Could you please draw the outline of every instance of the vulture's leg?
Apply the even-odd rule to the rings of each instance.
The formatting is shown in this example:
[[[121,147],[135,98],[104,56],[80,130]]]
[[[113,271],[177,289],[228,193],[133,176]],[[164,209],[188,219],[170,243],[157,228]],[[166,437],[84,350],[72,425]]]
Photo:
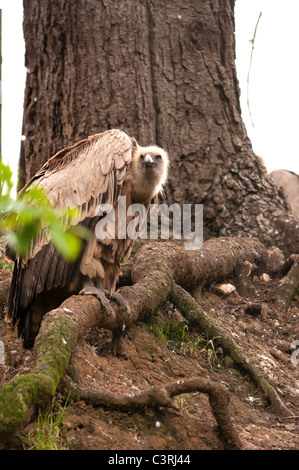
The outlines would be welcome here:
[[[83,288],[79,293],[81,295],[94,295],[101,303],[101,304],[105,309],[107,313],[115,318],[116,316],[114,310],[110,304],[109,299],[117,303],[122,307],[126,309],[129,314],[130,312],[130,307],[125,301],[120,294],[113,292],[107,290],[100,287],[95,286],[91,283],[86,284]],[[112,333],[112,352],[114,356],[122,355],[123,351],[123,331],[120,327],[114,329]]]
[[[120,328],[116,328],[112,333],[112,352],[113,356],[123,356],[123,347],[124,337],[123,330]]]

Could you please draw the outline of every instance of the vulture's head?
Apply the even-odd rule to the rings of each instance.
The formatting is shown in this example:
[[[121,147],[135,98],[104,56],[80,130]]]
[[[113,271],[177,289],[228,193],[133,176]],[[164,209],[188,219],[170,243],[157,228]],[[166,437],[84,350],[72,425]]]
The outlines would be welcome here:
[[[157,146],[143,147],[138,146],[134,151],[131,167],[129,171],[130,178],[133,184],[134,201],[142,203],[150,200],[161,192],[166,182],[168,169],[169,160],[167,152],[163,149]]]

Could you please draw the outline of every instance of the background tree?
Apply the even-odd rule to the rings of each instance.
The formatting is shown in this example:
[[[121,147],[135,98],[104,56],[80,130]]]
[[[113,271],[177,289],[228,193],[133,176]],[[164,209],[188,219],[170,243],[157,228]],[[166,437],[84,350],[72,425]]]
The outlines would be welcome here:
[[[167,195],[168,202],[204,203],[204,222],[207,236],[230,235],[258,236],[263,243],[280,246],[287,255],[299,249],[298,220],[289,214],[287,204],[267,175],[264,166],[254,154],[242,120],[239,99],[239,89],[235,65],[234,0],[184,0],[111,2],[94,0],[70,2],[64,0],[39,2],[35,0],[24,0],[24,32],[26,44],[26,66],[28,70],[25,95],[23,133],[26,137],[21,154],[22,182],[27,181],[51,155],[60,149],[88,135],[115,127],[120,128],[137,138],[141,145],[155,143],[169,150],[171,166]]]

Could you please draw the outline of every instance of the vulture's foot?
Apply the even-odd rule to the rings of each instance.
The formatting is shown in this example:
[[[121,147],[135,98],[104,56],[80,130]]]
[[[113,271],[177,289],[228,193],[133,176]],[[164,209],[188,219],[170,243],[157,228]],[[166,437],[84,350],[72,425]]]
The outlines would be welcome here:
[[[126,301],[124,299],[119,293],[115,292],[110,292],[105,289],[102,291],[104,291],[107,298],[115,302],[121,307],[122,307],[126,310],[129,315],[130,313],[130,308]]]
[[[113,315],[115,318],[115,313],[113,309],[110,304],[109,300],[110,300],[116,303],[130,314],[130,307],[121,295],[121,294],[115,292],[111,292],[105,289],[101,289],[96,287],[92,285],[88,285],[82,289],[79,293],[81,295],[88,294],[93,295],[99,299],[103,306],[106,310],[108,314]]]
[[[93,285],[89,285],[85,287],[78,293],[81,295],[92,295],[96,297],[101,303],[104,308],[108,314],[114,317],[116,317],[115,313],[108,299],[111,298],[106,295],[108,291],[101,289],[97,288]]]

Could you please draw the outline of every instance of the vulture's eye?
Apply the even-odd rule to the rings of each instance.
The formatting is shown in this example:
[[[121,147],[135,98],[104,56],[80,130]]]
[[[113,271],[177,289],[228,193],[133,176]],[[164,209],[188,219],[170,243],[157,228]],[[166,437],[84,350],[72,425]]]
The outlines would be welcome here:
[[[162,159],[161,155],[157,155],[156,158],[156,160],[160,161]]]
[[[144,155],[140,155],[141,162],[142,161],[144,160]]]

